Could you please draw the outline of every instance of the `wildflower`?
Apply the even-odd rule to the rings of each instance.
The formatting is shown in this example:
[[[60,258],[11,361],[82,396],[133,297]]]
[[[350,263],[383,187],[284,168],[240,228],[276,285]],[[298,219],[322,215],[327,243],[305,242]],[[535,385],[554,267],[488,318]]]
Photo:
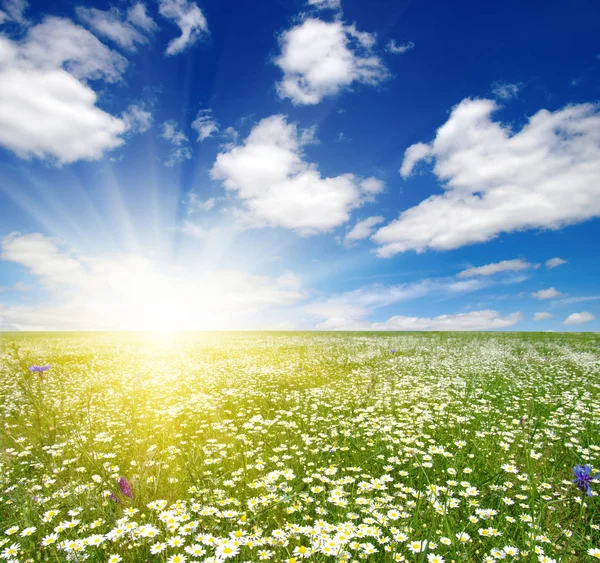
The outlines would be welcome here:
[[[46,536],[42,539],[41,544],[43,546],[47,546],[52,544],[56,542],[58,538],[58,534],[57,533],[53,533]]]
[[[151,546],[150,551],[151,554],[156,554],[160,553],[166,549],[167,545],[166,544],[161,542],[157,542]]]
[[[6,547],[0,555],[1,558],[8,559],[14,556],[18,555],[21,550],[20,546],[16,543],[12,543],[9,547]]]
[[[216,551],[216,557],[220,559],[225,559],[233,557],[239,552],[239,547],[234,545],[230,543],[228,543],[219,546]]]
[[[50,370],[50,364],[45,365],[41,366],[36,365],[32,365],[29,367],[29,371],[33,373],[39,373],[40,375],[49,370]]]
[[[310,549],[305,546],[301,545],[295,548],[293,552],[293,555],[297,557],[301,557],[305,558],[309,557],[311,553]]]
[[[588,496],[592,496],[592,491],[590,483],[599,478],[600,477],[600,473],[595,474],[597,475],[592,476],[592,467],[588,465],[583,466],[581,465],[576,465],[573,469],[573,471],[575,478],[573,481],[581,491],[585,492]]]
[[[122,559],[122,557],[120,555],[116,554],[111,554],[108,559],[108,563],[119,563]]]
[[[600,559],[600,549],[596,548],[590,548],[588,551],[588,555],[589,555],[594,558],[599,559]]]
[[[130,498],[133,498],[133,495],[131,487],[129,482],[126,477],[120,477],[118,483],[122,494]]]
[[[414,554],[424,551],[427,545],[427,540],[423,540],[422,542],[416,541],[411,542],[409,545],[408,549]]]
[[[167,541],[167,542],[170,547],[179,547],[183,546],[185,542],[183,538],[179,536],[175,536],[171,538]]]

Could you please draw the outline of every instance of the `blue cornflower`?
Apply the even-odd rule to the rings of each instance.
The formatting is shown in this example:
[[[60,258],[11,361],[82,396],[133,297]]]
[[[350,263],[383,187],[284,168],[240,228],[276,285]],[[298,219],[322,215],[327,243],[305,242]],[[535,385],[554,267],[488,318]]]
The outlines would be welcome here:
[[[29,371],[32,372],[42,373],[49,370],[50,368],[50,364],[46,364],[48,365],[41,366],[33,365],[29,367]]]
[[[390,351],[390,353],[394,354],[396,353],[396,349],[395,348],[391,348]]]
[[[589,465],[576,465],[573,469],[573,473],[575,477],[573,481],[581,491],[585,492],[588,496],[592,496],[591,482],[600,477],[600,473],[595,474],[597,475],[592,476],[592,467]]]

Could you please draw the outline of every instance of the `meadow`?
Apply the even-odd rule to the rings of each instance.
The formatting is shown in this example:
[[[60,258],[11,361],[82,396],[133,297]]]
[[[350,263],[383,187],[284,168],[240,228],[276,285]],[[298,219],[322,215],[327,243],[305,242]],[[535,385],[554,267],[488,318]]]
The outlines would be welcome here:
[[[426,333],[211,333],[176,334],[3,334],[0,363],[0,559],[10,562],[70,561],[109,562],[355,562],[582,562],[600,559],[600,483],[593,480],[600,467],[600,336],[592,334]]]

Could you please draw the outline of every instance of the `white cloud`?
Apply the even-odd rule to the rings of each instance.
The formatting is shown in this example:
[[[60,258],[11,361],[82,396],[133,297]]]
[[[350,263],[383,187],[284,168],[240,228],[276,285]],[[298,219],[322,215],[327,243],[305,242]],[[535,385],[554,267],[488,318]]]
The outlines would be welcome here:
[[[0,293],[10,291],[15,291],[22,292],[29,291],[34,288],[30,285],[23,282],[17,282],[11,286],[0,286]]]
[[[386,46],[386,51],[387,51],[393,54],[402,54],[409,50],[413,49],[416,45],[411,41],[401,44],[396,44],[395,40],[391,39]]]
[[[341,0],[308,0],[307,4],[314,8],[321,10],[325,9],[340,10],[341,8]]]
[[[469,268],[458,273],[456,277],[463,278],[467,278],[477,276],[491,276],[503,272],[520,271],[532,268],[537,268],[538,265],[530,263],[522,259],[514,259],[512,260],[505,260],[497,263],[493,263],[482,266]]]
[[[513,326],[522,320],[523,316],[519,311],[503,317],[496,310],[483,310],[453,315],[442,315],[431,318],[421,317],[394,316],[384,322],[364,322],[353,319],[337,318],[331,318],[317,326],[317,328],[327,330],[363,330],[386,331],[469,331],[496,330]]]
[[[416,164],[421,161],[425,161],[429,162],[431,159],[431,155],[432,151],[429,145],[422,143],[415,143],[406,150],[401,168],[399,172],[404,179],[411,175]]]
[[[600,295],[593,295],[589,296],[585,296],[566,298],[555,301],[552,305],[565,305],[585,302],[594,301],[600,300]]]
[[[169,141],[176,146],[180,146],[188,142],[186,135],[179,129],[177,123],[173,121],[165,121],[162,126],[162,132],[161,134],[163,138]]]
[[[196,43],[201,36],[208,34],[208,25],[205,17],[203,13],[196,3],[185,0],[159,0],[159,11],[162,16],[175,22],[181,30],[181,35],[169,42],[166,52],[167,55],[174,55],[182,52],[189,47]]]
[[[581,312],[577,313],[573,313],[566,318],[563,325],[569,326],[583,324],[595,320],[595,316],[588,312]]]
[[[176,164],[183,162],[192,158],[192,150],[187,146],[181,146],[177,147],[174,147],[170,150],[169,155],[165,163],[166,166],[173,166]]]
[[[241,145],[230,146],[218,155],[211,172],[213,178],[222,180],[226,190],[235,191],[245,207],[245,220],[254,226],[278,226],[294,230],[304,235],[328,231],[348,221],[351,209],[358,208],[383,186],[376,178],[365,181],[351,173],[329,178],[322,177],[316,165],[304,160],[303,144],[314,141],[314,135],[299,131],[295,124],[288,124],[284,115],[274,115],[260,121]]]
[[[21,25],[27,25],[28,22],[24,15],[24,13],[28,6],[28,2],[25,0],[3,0],[3,4],[4,12],[0,12],[0,23],[6,20],[15,22]]]
[[[290,272],[278,277],[258,276],[235,270],[203,271],[154,262],[141,255],[84,256],[65,250],[58,240],[38,234],[21,235],[14,233],[1,240],[2,259],[21,265],[43,285],[50,296],[47,304],[31,306],[0,306],[0,330],[37,328],[75,330],[100,329],[218,329],[243,328],[260,314],[273,308],[292,305],[305,298],[300,280]]]
[[[344,241],[347,243],[352,243],[369,237],[372,233],[375,226],[383,222],[384,218],[381,216],[373,216],[357,222],[353,228],[346,234]]]
[[[532,296],[538,299],[543,300],[552,299],[561,295],[563,295],[553,287],[541,290],[536,292],[532,293]]]
[[[374,177],[370,177],[360,181],[359,185],[361,192],[365,194],[365,201],[375,201],[375,196],[381,193],[384,189],[385,185],[383,181]]]
[[[219,125],[213,117],[211,109],[199,110],[196,118],[192,124],[192,128],[195,129],[198,135],[197,141],[200,142],[211,136],[219,131]]]
[[[413,300],[431,295],[446,296],[455,294],[472,292],[486,286],[481,280],[472,280],[457,282],[445,279],[426,279],[411,283],[387,285],[374,284],[316,300],[306,305],[304,309],[310,316],[333,319],[345,318],[346,322],[350,319],[357,322],[377,309],[399,303]]]
[[[553,318],[554,315],[550,314],[552,313],[544,312],[536,312],[533,317],[534,322],[535,321],[539,321],[546,320],[546,319]]]
[[[165,162],[165,165],[172,166],[176,164],[192,158],[192,153],[187,136],[178,128],[178,124],[173,120],[162,123],[161,137],[170,142],[172,146],[170,150],[168,158]]]
[[[364,32],[360,32],[353,26],[344,25],[341,21],[326,22],[318,19],[309,18],[281,35],[279,39],[281,53],[274,62],[284,73],[283,80],[276,85],[281,98],[290,98],[294,104],[311,105],[319,103],[324,97],[333,95],[354,83],[373,85],[378,84],[388,77],[388,72],[382,62],[373,52],[375,35]]]
[[[93,30],[97,34],[105,37],[113,41],[125,49],[132,51],[136,51],[136,43],[144,44],[149,42],[147,35],[143,34],[123,17],[119,10],[115,8],[108,10],[101,10],[94,8],[80,7],[76,7],[76,13],[79,19]]]
[[[311,316],[333,319],[343,318],[357,320],[368,315],[375,309],[387,306],[392,304],[416,299],[432,293],[434,284],[429,279],[420,282],[405,284],[389,285],[375,284],[314,301],[303,308]]]
[[[108,82],[114,82],[119,81],[127,65],[127,60],[116,52],[110,49],[84,28],[75,24],[68,19],[56,17],[48,17],[41,23],[29,29],[28,33],[24,40],[12,45],[18,49],[14,64],[26,68],[32,67],[41,70],[55,70],[59,68],[63,68],[78,79],[89,80],[104,80]]]
[[[139,28],[149,33],[154,31],[159,27],[156,23],[147,13],[145,4],[139,2],[128,9],[127,16],[127,20]]]
[[[592,218],[600,215],[600,119],[597,106],[590,104],[571,105],[554,112],[541,110],[529,119],[529,123],[516,133],[490,118],[497,107],[494,101],[466,99],[454,108],[447,122],[439,129],[433,142],[428,145],[408,148],[401,171],[404,176],[410,175],[419,159],[435,159],[434,171],[446,193],[431,196],[416,206],[403,211],[396,220],[376,232],[372,239],[381,246],[377,253],[384,258],[411,249],[420,251],[428,249],[447,250],[492,239],[503,233],[539,228],[556,229]]]
[[[151,112],[147,110],[143,104],[133,104],[128,107],[128,109],[123,113],[122,118],[126,125],[128,131],[136,133],[144,133],[152,126],[153,118]]]
[[[548,260],[547,260],[545,264],[548,269],[552,269],[559,266],[567,263],[567,261],[558,257],[555,257]]]
[[[193,213],[199,211],[209,211],[214,208],[217,201],[215,197],[211,197],[205,200],[200,199],[200,197],[195,192],[191,191],[188,195],[186,203],[188,213]]]
[[[487,283],[486,281],[479,279],[474,279],[470,280],[449,283],[447,287],[451,292],[459,293],[475,291],[484,287],[486,287]]]
[[[128,129],[126,122],[96,107],[97,95],[84,80],[103,80],[113,82],[119,79],[128,62],[120,55],[109,49],[88,31],[66,19],[52,17],[29,29],[24,39],[16,42],[0,35],[0,144],[23,158],[49,158],[60,164],[73,162],[82,159],[98,159],[107,151],[123,144],[122,134]]]
[[[125,123],[95,107],[96,97],[93,91],[62,70],[47,71],[11,69],[0,71],[0,144],[10,149],[22,158],[36,157],[40,158],[53,157],[61,163],[69,163],[81,159],[98,159],[106,151],[120,146],[124,141],[119,136],[127,130]],[[38,125],[44,123],[43,128]]]
[[[494,88],[492,92],[495,96],[503,100],[511,99],[512,98],[517,97],[520,88],[518,84],[515,84],[498,82],[494,84]]]
[[[38,277],[46,285],[81,284],[86,276],[83,265],[69,251],[60,250],[58,239],[46,237],[38,233],[23,235],[19,233],[13,233],[2,239],[0,259],[21,264],[27,268],[32,275]]]

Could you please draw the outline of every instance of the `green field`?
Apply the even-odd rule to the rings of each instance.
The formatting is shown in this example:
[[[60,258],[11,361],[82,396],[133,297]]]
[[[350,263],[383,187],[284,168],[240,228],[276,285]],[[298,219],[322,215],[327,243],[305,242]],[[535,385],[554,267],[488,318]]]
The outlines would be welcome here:
[[[587,334],[329,333],[245,333],[154,335],[98,334],[3,334],[0,379],[0,557],[8,561],[170,562],[331,561],[490,562],[494,561],[579,562],[600,559],[600,483],[591,483],[591,497],[573,483],[573,467],[579,464],[600,468],[600,336]],[[28,371],[31,365],[51,365],[42,375]]]

